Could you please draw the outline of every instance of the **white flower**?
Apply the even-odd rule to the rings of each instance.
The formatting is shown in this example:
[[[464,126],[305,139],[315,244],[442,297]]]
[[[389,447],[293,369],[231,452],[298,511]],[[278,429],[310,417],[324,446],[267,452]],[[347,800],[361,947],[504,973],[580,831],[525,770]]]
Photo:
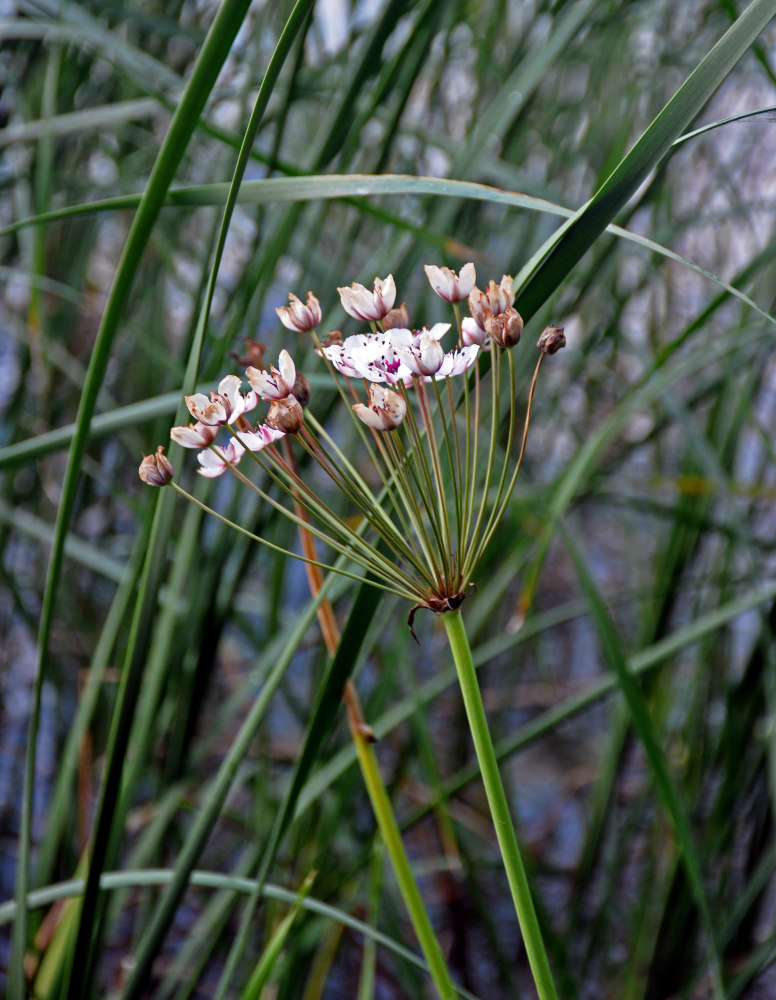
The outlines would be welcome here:
[[[473,287],[476,279],[474,263],[468,263],[463,266],[458,274],[446,267],[440,267],[432,265],[424,265],[424,270],[435,293],[448,302],[456,302],[467,298]]]
[[[247,449],[235,439],[232,439],[225,448],[211,448],[201,451],[197,457],[201,467],[198,471],[201,475],[207,478],[214,478],[221,475],[227,467],[227,463],[237,465]]]
[[[474,360],[478,350],[445,354],[439,342],[451,325],[440,323],[418,331],[400,328],[373,335],[358,334],[347,338],[340,344],[334,344],[321,349],[337,371],[350,378],[362,378],[371,382],[410,385],[413,377],[442,378],[464,371]]]
[[[296,369],[293,361],[287,350],[282,350],[279,357],[279,369],[271,365],[269,373],[251,366],[246,369],[246,375],[256,393],[263,399],[268,400],[282,399],[292,394],[296,377]]]
[[[395,430],[402,423],[406,415],[407,407],[406,400],[399,393],[375,384],[370,384],[368,389],[369,399],[368,407],[359,402],[352,407],[356,414],[366,425],[381,431]]]
[[[199,421],[195,424],[173,427],[170,432],[171,439],[184,448],[205,448],[216,438],[218,431],[218,426],[205,424]]]
[[[445,353],[440,341],[424,331],[419,336],[417,346],[396,346],[395,350],[402,363],[416,376],[430,376],[438,372],[445,358]]]
[[[474,362],[480,349],[478,345],[474,344],[452,352],[445,354],[444,359],[439,369],[433,377],[435,381],[461,374],[467,370]],[[431,381],[428,377],[425,381]]]
[[[363,285],[354,282],[350,287],[338,287],[343,307],[348,314],[357,319],[368,322],[380,320],[386,316],[393,307],[396,296],[396,289],[393,276],[389,275],[386,279],[375,278],[372,293]]]
[[[210,400],[201,392],[184,398],[191,414],[197,421],[207,425],[215,426],[225,423],[232,423],[242,414],[251,410],[257,405],[257,397],[255,392],[250,392],[244,397],[240,391],[242,381],[237,375],[228,375],[220,382],[217,392],[211,390]]]
[[[394,345],[393,336],[398,333],[409,333],[409,331],[390,330],[376,335],[357,334],[347,338],[340,344],[334,344],[323,348],[323,353],[330,361],[337,371],[349,378],[360,378],[375,382],[399,382],[410,376],[410,370],[402,366]]]
[[[286,328],[301,333],[308,332],[318,326],[321,320],[321,308],[319,302],[312,292],[308,291],[305,305],[294,293],[289,293],[289,306],[280,307],[275,310],[280,320]]]

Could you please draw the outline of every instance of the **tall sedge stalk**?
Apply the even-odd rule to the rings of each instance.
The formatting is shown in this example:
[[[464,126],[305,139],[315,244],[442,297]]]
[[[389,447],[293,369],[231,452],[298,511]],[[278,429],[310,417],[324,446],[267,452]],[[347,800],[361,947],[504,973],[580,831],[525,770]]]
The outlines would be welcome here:
[[[512,349],[519,343],[524,322],[513,306],[512,278],[506,276],[483,291],[476,289],[474,267],[468,263],[458,275],[446,268],[425,268],[436,294],[454,305],[457,346],[448,352],[441,344],[450,324],[411,329],[406,307],[392,309],[397,290],[392,277],[376,279],[371,291],[360,285],[338,289],[344,309],[371,330],[342,340],[340,334],[319,341],[320,304],[310,292],[305,303],[291,294],[289,306],[276,310],[286,328],[311,335],[352,415],[380,488],[372,490],[373,478],[307,410],[309,387],[287,351],[281,351],[277,367],[249,366],[245,373],[253,389],[243,396],[239,376],[226,376],[212,394],[187,397],[188,408],[197,423],[171,430],[173,441],[199,451],[199,473],[212,479],[227,472],[298,526],[301,542],[303,559],[313,595],[319,592],[325,568],[367,580],[413,602],[407,622],[412,633],[415,613],[422,607],[442,616],[450,643],[501,852],[540,1000],[557,998],[492,745],[460,612],[478,565],[510,500],[525,452],[531,408],[541,361],[566,344],[562,329],[548,326],[538,341],[540,355],[533,374],[518,455],[511,457],[518,437],[515,364]],[[354,686],[349,682],[344,692],[349,727],[366,787],[403,897],[441,998],[453,997],[455,990],[407,859]],[[358,530],[297,466],[294,443],[326,476],[362,521]],[[164,485],[172,479],[172,469],[161,448],[141,464],[141,478],[153,485]],[[331,605],[323,601],[318,616],[328,651],[334,654],[340,639]],[[351,561],[353,569],[344,571],[319,556],[316,542]],[[266,422],[255,427],[246,418],[262,398],[270,404]],[[256,464],[267,485],[259,486],[239,465],[244,458]],[[490,414],[486,414],[480,385],[489,378]],[[461,320],[457,303],[467,298],[471,315]],[[230,434],[227,446],[214,444],[221,427]],[[237,941],[222,982],[226,981],[241,946]],[[463,393],[454,393],[452,380],[464,374]],[[490,364],[480,366],[482,352],[489,352]],[[367,393],[364,403],[357,387],[360,381]]]

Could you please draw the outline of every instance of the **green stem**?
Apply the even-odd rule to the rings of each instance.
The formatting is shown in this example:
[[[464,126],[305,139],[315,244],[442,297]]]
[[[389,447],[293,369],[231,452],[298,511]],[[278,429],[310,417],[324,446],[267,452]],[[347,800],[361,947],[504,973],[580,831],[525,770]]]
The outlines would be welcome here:
[[[365,782],[376,819],[392,864],[397,881],[420,945],[440,997],[444,1000],[454,1000],[456,993],[450,974],[420,894],[401,840],[401,836],[387,792],[378,768],[376,758],[371,746],[360,732],[353,730],[353,737],[363,778]]]
[[[557,1000],[557,995],[520,852],[489,729],[466,631],[460,611],[443,613],[442,617],[455,663],[469,723],[492,817],[528,958],[540,1000]]]

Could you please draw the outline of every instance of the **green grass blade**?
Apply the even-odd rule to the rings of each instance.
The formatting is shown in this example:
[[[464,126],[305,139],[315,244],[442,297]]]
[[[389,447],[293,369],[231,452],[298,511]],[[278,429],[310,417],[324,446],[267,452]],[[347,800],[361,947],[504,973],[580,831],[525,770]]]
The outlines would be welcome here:
[[[263,952],[241,995],[241,1000],[259,1000],[264,987],[272,973],[282,950],[294,924],[298,917],[304,901],[311,891],[315,876],[313,872],[304,880],[292,909],[284,918],[274,932]]]
[[[429,970],[421,957],[370,925],[331,905],[308,895],[302,902],[302,909],[337,922],[394,953],[427,974]],[[128,872],[122,871],[104,872],[101,878],[101,888],[106,891],[139,887],[169,886],[174,879],[175,873],[164,869],[148,869]],[[222,890],[243,894],[252,894],[258,882],[254,879],[205,870],[194,870],[191,874],[191,885],[205,889]],[[72,898],[84,892],[83,879],[71,879],[32,891],[28,894],[27,907],[33,909],[48,906],[57,901]],[[274,883],[265,883],[261,893],[264,897],[292,905],[297,901],[298,894]],[[14,920],[17,908],[15,900],[0,904],[0,927]],[[457,994],[465,1000],[479,1000],[472,993],[460,987],[456,987]]]
[[[694,119],[734,66],[776,13],[775,0],[754,0],[704,58],[588,203],[565,225],[548,240],[521,271],[515,282],[516,303],[525,321],[529,320],[560,285],[573,267],[610,223],[654,167],[669,153],[673,143]]]
[[[247,10],[250,0],[225,0],[213,23],[155,164],[129,234],[95,341],[80,403],[61,494],[47,576],[38,637],[36,675],[28,738],[17,870],[17,898],[20,903],[14,930],[9,987],[10,1000],[22,1000],[25,991],[23,962],[26,945],[27,927],[23,905],[29,880],[29,858],[37,735],[47,648],[52,625],[67,533],[75,501],[82,457],[85,449],[89,427],[112,348],[145,247],[200,114]],[[84,958],[85,941],[78,956]]]
[[[440,178],[385,174],[381,175],[353,174],[349,175],[313,175],[275,178],[244,182],[240,187],[237,202],[243,205],[310,201],[322,199],[339,199],[353,203],[355,199],[389,196],[433,195],[442,198],[455,198],[503,205],[563,217],[571,222],[579,215],[572,210],[547,199],[505,190],[474,182]],[[711,272],[656,241],[609,222],[603,227],[605,231],[683,266],[706,278],[753,309],[771,323],[776,323],[771,313],[744,293]],[[136,207],[140,196],[128,195],[114,197],[31,216],[0,229],[0,236],[31,226],[101,212]],[[178,207],[213,206],[223,204],[229,197],[231,186],[228,182],[175,188],[168,193],[167,205]],[[541,258],[544,247],[523,270],[522,274]],[[424,237],[424,230],[415,230],[420,237]],[[435,237],[432,245],[436,246],[440,238]]]
[[[660,798],[671,820],[682,859],[706,936],[706,945],[712,965],[714,994],[717,1000],[724,1000],[725,993],[715,934],[702,877],[700,860],[694,844],[689,819],[679,791],[671,773],[638,682],[628,667],[627,659],[615,627],[605,603],[576,545],[571,539],[569,533],[563,531],[564,543],[574,563],[578,578],[589,603],[604,658],[609,668],[614,674],[630,712],[632,723],[644,748]]]

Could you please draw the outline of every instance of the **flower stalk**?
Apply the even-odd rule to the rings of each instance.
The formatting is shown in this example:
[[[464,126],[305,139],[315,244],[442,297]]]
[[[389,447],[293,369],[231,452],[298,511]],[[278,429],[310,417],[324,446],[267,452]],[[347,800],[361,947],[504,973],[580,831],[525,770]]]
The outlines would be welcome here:
[[[422,899],[401,839],[401,835],[388,794],[381,776],[372,745],[375,741],[374,733],[365,720],[355,684],[349,677],[344,688],[343,697],[349,729],[363,778],[383,841],[387,849],[400,891],[437,990],[442,1000],[453,1000],[456,994],[442,951]],[[318,561],[314,538],[306,528],[299,523],[299,535],[306,562],[308,584],[313,597],[317,596],[323,584],[323,575]],[[328,654],[333,657],[336,653],[340,640],[340,632],[331,602],[326,597],[316,611]],[[293,467],[294,457],[289,441],[284,441],[287,462]],[[300,522],[307,520],[304,508],[295,501]]]
[[[184,447],[199,449],[199,473],[211,479],[228,471],[297,526],[311,594],[318,596],[327,569],[361,580],[354,572],[327,564],[332,553],[347,557],[376,586],[414,601],[407,620],[412,636],[415,611],[424,608],[443,616],[507,877],[540,1000],[558,1000],[499,771],[460,610],[478,566],[510,501],[525,453],[532,404],[541,362],[566,344],[561,327],[546,327],[537,344],[540,354],[531,380],[521,439],[516,411],[516,376],[513,350],[521,339],[524,324],[514,305],[513,279],[507,275],[481,292],[476,286],[473,264],[456,273],[447,268],[425,267],[432,289],[453,308],[457,334],[455,346],[447,352],[441,343],[451,324],[411,329],[405,304],[396,309],[394,277],[376,278],[372,290],[357,284],[339,289],[343,309],[370,329],[344,339],[338,330],[319,341],[320,304],[311,292],[304,303],[294,295],[276,312],[287,329],[310,334],[317,354],[325,361],[363,445],[358,462],[307,409],[309,385],[286,349],[281,351],[277,366],[264,367],[259,349],[245,373],[252,389],[244,395],[240,376],[226,376],[212,395],[196,394],[186,400],[196,424],[172,429],[171,438]],[[349,728],[367,791],[405,903],[439,995],[445,1000],[456,992],[407,858],[373,749],[374,733],[365,721],[354,684],[349,680],[343,692]],[[325,475],[359,518],[358,527],[305,480],[297,465],[298,448]],[[173,477],[161,448],[142,462],[140,475],[149,485],[163,486]],[[334,656],[341,638],[333,608],[324,600],[317,611],[326,649]],[[261,488],[237,467],[248,455],[270,482]],[[253,427],[247,417],[261,399],[270,404],[263,423]],[[231,435],[225,448],[213,443],[221,426]],[[461,393],[453,394],[451,378],[467,373]],[[480,353],[489,352],[489,371],[480,369]],[[466,298],[471,316],[461,319],[459,305]],[[371,463],[373,476],[361,470],[364,457]],[[325,559],[318,556],[316,540],[327,547]],[[264,539],[255,539],[280,552],[286,551]],[[520,439],[519,455],[511,454]]]
[[[478,683],[467,635],[460,610],[442,613],[442,618],[455,664],[470,729],[496,834],[531,970],[540,1000],[558,1000],[548,959],[506,796],[498,768],[498,764]]]

